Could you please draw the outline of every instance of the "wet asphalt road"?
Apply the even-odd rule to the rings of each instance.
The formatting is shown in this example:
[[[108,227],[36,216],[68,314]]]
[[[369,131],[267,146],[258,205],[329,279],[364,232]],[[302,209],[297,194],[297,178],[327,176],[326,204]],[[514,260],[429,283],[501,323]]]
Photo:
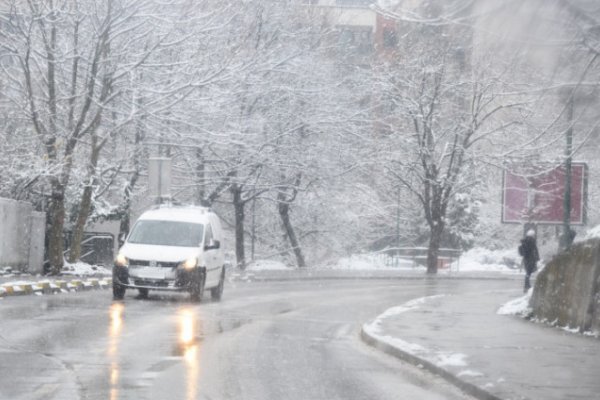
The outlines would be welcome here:
[[[360,326],[386,309],[414,298],[459,290],[477,282],[373,279],[363,280],[324,280],[265,282],[227,282],[222,303],[211,302],[207,293],[201,304],[192,304],[184,294],[165,295],[151,292],[148,300],[135,299],[135,292],[129,291],[123,302],[113,302],[109,290],[68,294],[7,298],[0,301],[0,399],[116,399],[315,400],[469,399],[444,381],[373,349],[359,340]]]

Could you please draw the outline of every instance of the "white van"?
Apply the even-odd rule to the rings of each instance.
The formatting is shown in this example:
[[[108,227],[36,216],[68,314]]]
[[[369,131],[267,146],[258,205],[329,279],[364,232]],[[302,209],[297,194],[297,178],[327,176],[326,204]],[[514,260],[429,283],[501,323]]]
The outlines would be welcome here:
[[[138,289],[140,297],[146,297],[149,290],[176,291],[189,291],[192,301],[200,301],[206,288],[211,290],[211,297],[215,300],[221,300],[225,277],[224,254],[221,246],[222,232],[219,217],[208,208],[194,207],[162,206],[143,213],[132,228],[118,254],[113,267],[113,298],[119,300],[123,298],[127,288]]]

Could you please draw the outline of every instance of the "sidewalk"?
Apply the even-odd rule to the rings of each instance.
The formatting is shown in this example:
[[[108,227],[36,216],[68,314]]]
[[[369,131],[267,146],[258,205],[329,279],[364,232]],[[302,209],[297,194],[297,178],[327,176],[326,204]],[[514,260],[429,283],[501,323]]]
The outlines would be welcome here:
[[[481,291],[462,294],[433,296],[414,300],[388,310],[372,322],[363,325],[362,338],[368,343],[384,351],[442,376],[478,399],[541,399],[545,400],[574,399],[600,399],[600,339],[573,333],[541,323],[535,323],[513,315],[500,315],[496,313],[503,304],[524,295],[518,290],[486,291],[484,286]]]

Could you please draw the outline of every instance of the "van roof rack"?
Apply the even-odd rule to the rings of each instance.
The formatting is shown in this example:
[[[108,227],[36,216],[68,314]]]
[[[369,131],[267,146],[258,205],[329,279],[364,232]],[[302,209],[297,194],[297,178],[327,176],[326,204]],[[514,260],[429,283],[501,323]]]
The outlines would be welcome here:
[[[203,212],[209,212],[213,210],[209,207],[196,205],[189,205],[178,203],[179,204],[167,203],[163,203],[161,204],[157,204],[153,205],[148,209],[151,210],[164,209],[168,208],[173,209],[180,209],[184,208],[193,209]]]

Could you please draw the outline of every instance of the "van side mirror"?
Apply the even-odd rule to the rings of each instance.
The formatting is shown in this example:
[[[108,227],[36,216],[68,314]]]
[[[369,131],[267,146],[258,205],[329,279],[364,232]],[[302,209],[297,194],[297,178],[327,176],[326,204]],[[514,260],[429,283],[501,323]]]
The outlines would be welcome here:
[[[220,241],[212,239],[205,245],[204,250],[208,250],[219,249],[220,247]]]

